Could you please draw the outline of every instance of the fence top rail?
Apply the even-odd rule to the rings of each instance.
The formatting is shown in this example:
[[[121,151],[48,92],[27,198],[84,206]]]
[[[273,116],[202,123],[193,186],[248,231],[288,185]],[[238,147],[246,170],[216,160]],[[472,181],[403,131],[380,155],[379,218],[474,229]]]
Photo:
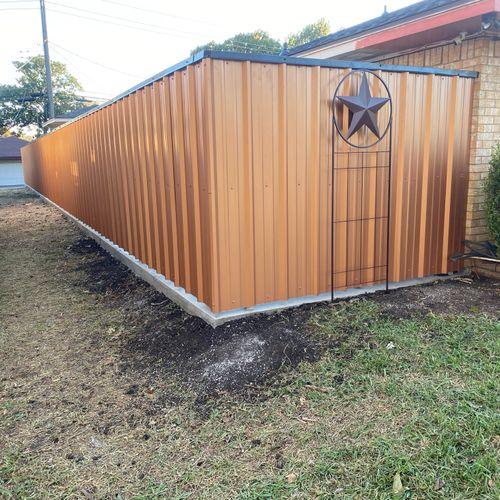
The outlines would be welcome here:
[[[204,59],[211,59],[231,61],[245,61],[270,64],[284,64],[288,65],[345,69],[407,73],[444,76],[452,77],[457,76],[467,78],[476,78],[480,75],[477,71],[457,70],[429,67],[397,65],[382,64],[362,61],[334,60],[263,54],[256,54],[211,50],[203,50],[183,60],[148,78],[111,99],[53,130],[49,134],[69,124],[79,120],[108,106],[147,86],[189,66],[196,64]]]

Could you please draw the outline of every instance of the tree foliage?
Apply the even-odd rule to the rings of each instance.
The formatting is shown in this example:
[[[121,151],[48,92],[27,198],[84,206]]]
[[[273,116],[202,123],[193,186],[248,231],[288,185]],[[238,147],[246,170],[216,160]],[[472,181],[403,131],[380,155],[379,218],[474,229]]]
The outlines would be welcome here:
[[[197,47],[190,52],[193,55],[203,50],[220,50],[247,53],[274,54],[279,54],[285,47],[290,48],[298,46],[318,38],[324,36],[330,32],[330,27],[328,22],[323,18],[306,26],[300,32],[289,34],[284,45],[277,39],[272,38],[268,33],[262,30],[258,30],[250,33],[240,33],[219,43],[214,41],[208,43]]]
[[[278,39],[273,39],[267,32],[260,30],[249,33],[240,33],[220,43],[212,41],[204,45],[199,46],[192,50],[191,54],[195,54],[203,50],[221,50],[248,53],[278,54],[281,50],[281,44]]]
[[[500,142],[494,150],[490,163],[490,167],[488,175],[484,182],[484,186],[486,197],[486,215],[488,227],[491,236],[500,250]],[[499,250],[497,250],[497,254],[499,257]]]
[[[0,85],[0,132],[15,128],[19,130],[28,127],[34,127],[41,134],[42,124],[47,118],[45,68],[43,55],[29,57],[23,61],[12,61],[18,73],[16,84],[12,85]],[[83,89],[78,80],[70,74],[65,64],[52,60],[51,65],[55,113],[62,114],[80,108],[86,104],[76,93]]]
[[[307,25],[299,32],[290,34],[287,38],[286,43],[288,48],[293,48],[304,44],[324,36],[328,35],[330,32],[330,26],[327,20],[322,18],[317,21],[313,23]]]

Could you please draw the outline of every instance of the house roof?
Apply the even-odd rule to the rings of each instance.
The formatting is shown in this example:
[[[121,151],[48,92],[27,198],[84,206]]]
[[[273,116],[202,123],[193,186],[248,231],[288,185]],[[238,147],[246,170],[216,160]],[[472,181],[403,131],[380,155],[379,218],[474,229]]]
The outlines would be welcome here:
[[[56,115],[54,118],[49,119],[43,123],[43,128],[47,127],[56,128],[64,124],[85,114],[98,107],[97,103],[65,113]]]
[[[10,136],[12,137],[0,137],[0,160],[21,160],[21,154],[20,149],[29,143],[29,141],[23,140],[16,137]]]
[[[385,27],[416,17],[435,11],[442,10],[458,4],[465,3],[467,0],[424,0],[392,12],[386,12],[378,17],[348,28],[335,32],[294,48],[288,51],[289,55],[297,54],[311,49],[356,36],[363,33]]]
[[[85,113],[98,106],[96,105],[98,104],[91,104],[93,105],[85,106],[84,107],[65,113],[56,115],[55,118],[58,119],[69,119],[67,120],[73,119]]]

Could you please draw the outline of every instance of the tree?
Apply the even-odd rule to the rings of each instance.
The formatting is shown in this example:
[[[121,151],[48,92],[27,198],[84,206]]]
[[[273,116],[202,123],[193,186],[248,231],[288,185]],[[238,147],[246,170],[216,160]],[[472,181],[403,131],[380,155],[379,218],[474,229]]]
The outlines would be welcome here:
[[[500,144],[497,144],[494,150],[490,163],[490,168],[487,177],[484,182],[485,194],[486,194],[485,207],[486,216],[488,228],[491,236],[498,247],[497,254],[500,258]]]
[[[0,85],[0,133],[13,128],[21,130],[27,127],[34,127],[38,135],[42,130],[42,123],[47,120],[46,97],[46,87],[44,57],[40,55],[30,57],[23,61],[12,61],[19,75],[14,85]],[[51,65],[55,113],[60,114],[80,108],[87,102],[76,94],[83,89],[77,78],[70,74],[65,64],[52,60]]]
[[[289,35],[286,40],[287,48],[291,48],[299,46],[324,36],[328,35],[330,32],[330,26],[326,19],[322,18],[317,21],[306,26],[299,32]]]
[[[213,41],[201,46],[199,46],[192,50],[191,53],[193,55],[203,50],[220,50],[250,53],[279,54],[281,50],[281,44],[278,40],[274,39],[266,32],[262,30],[258,30],[251,33],[240,33],[220,43]]]
[[[289,35],[286,40],[285,44],[282,45],[280,41],[271,37],[268,33],[262,30],[258,30],[251,33],[240,33],[220,43],[213,41],[197,47],[190,52],[193,55],[203,50],[217,50],[232,51],[246,53],[279,54],[283,49],[295,47],[316,39],[326,35],[330,32],[330,27],[328,22],[323,17],[316,22],[308,25],[299,32]]]

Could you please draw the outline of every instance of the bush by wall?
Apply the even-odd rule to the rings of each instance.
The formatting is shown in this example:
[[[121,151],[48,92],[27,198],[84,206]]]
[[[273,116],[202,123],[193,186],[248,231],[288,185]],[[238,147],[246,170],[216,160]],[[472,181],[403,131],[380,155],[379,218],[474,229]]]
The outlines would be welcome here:
[[[486,215],[488,227],[491,236],[498,247],[500,248],[500,142],[495,148],[490,163],[490,168],[488,176],[485,180],[484,186],[486,195]],[[499,254],[500,250],[497,250],[497,254]]]

